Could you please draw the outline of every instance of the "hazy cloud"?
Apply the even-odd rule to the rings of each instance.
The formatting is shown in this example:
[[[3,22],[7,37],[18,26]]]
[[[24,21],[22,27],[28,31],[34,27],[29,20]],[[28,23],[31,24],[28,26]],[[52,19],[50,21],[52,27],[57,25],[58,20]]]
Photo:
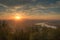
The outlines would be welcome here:
[[[60,14],[60,1],[58,0],[0,0],[0,13],[3,12],[9,12],[7,13],[13,12],[11,13],[16,12],[26,12],[26,14],[33,15],[39,14],[37,15],[42,14],[54,14],[54,13],[56,14]]]

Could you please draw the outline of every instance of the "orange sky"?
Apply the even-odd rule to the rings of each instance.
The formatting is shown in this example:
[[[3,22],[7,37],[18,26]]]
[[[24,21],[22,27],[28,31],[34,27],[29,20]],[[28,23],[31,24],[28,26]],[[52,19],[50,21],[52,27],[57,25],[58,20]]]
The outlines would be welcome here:
[[[49,20],[60,20],[60,17],[59,19],[60,15],[32,15],[30,16],[26,15],[22,15],[18,14],[17,16],[21,17],[21,19],[38,19]],[[16,15],[16,14],[12,15],[6,15],[0,16],[0,19],[5,19],[6,20],[10,19],[14,19]]]

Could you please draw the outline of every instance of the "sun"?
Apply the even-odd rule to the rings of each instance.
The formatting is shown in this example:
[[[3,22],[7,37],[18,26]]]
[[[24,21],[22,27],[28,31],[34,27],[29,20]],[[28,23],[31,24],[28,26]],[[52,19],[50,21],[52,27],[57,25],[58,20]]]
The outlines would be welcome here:
[[[21,16],[15,16],[16,21],[17,20],[21,19]]]
[[[18,16],[14,17],[17,19],[20,19],[20,17]]]

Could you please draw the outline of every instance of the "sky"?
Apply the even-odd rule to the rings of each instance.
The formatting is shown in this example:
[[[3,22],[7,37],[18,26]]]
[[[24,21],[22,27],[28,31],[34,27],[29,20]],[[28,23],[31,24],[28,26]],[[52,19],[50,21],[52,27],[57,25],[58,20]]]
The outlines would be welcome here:
[[[13,16],[17,14],[21,16],[25,17],[29,19],[52,19],[57,20],[55,19],[60,20],[59,16],[60,18],[60,0],[0,0],[0,19],[8,19],[8,18]]]

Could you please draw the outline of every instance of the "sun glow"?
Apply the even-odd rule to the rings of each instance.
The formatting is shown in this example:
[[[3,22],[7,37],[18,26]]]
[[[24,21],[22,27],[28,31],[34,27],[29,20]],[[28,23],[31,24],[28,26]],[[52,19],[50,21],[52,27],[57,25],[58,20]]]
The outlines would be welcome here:
[[[14,17],[17,19],[20,19],[20,17],[18,16]]]
[[[16,20],[20,20],[21,18],[21,16],[16,16],[14,17]]]

